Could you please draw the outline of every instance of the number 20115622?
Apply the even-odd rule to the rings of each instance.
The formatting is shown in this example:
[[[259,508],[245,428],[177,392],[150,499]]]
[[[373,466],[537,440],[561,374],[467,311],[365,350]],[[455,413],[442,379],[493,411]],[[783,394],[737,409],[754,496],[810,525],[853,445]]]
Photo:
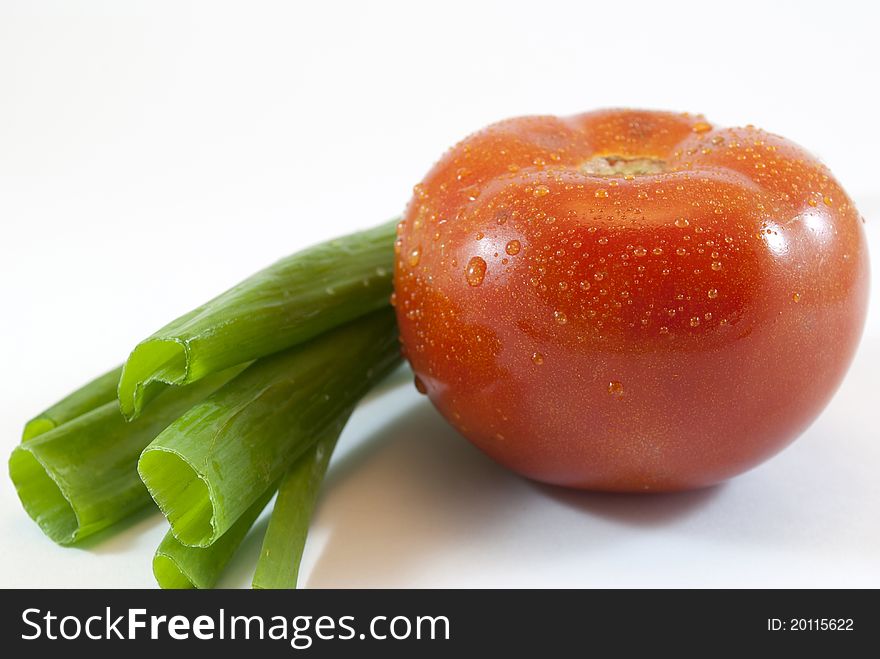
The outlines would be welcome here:
[[[768,631],[853,631],[854,627],[854,622],[852,618],[792,618],[787,620],[776,618],[769,618],[767,621],[767,627]]]

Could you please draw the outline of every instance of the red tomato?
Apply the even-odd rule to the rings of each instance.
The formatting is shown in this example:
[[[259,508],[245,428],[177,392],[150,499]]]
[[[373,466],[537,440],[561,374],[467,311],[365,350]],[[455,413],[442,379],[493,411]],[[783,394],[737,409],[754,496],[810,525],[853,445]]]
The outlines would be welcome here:
[[[665,491],[706,486],[734,476],[773,455],[800,434],[820,412],[838,386],[853,356],[864,322],[868,288],[868,261],[861,219],[850,198],[821,163],[791,142],[754,128],[715,128],[699,116],[611,109],[570,117],[523,117],[497,123],[465,139],[446,154],[417,187],[400,227],[395,277],[396,307],[404,350],[423,389],[446,419],[476,446],[505,466],[535,480],[579,488],[618,491]]]

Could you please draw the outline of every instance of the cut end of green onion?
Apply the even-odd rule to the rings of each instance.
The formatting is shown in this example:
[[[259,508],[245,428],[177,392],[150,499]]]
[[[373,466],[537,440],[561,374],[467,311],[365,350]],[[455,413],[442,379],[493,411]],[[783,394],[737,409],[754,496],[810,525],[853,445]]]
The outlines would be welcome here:
[[[197,587],[187,576],[175,560],[167,555],[158,553],[154,556],[153,563],[153,573],[160,588],[165,589],[193,589]]]
[[[29,420],[24,428],[22,435],[22,442],[26,441],[44,433],[54,429],[57,425],[53,420],[47,417],[42,416]]]
[[[138,462],[138,471],[150,494],[170,524],[173,535],[178,541],[187,546],[202,547],[209,546],[216,538],[216,532],[213,526],[214,508],[211,494],[207,484],[193,467],[180,455],[163,447],[151,447],[144,450]]]
[[[16,447],[9,460],[9,474],[24,508],[50,539],[62,545],[72,544],[78,539],[80,524],[75,511],[70,502],[56,482],[52,478],[48,471],[30,451],[22,447]]]
[[[314,338],[333,328],[388,306],[394,266],[392,246],[396,235],[396,221],[323,243],[293,254],[258,272],[199,307],[167,324],[138,345],[130,356],[119,379],[118,398],[123,415],[130,420],[137,416],[163,384],[185,384],[238,364],[265,357]]]
[[[121,365],[95,378],[39,414],[26,423],[22,436],[23,442],[48,432],[85,414],[109,402],[117,400],[117,387],[122,369]]]
[[[181,385],[188,382],[189,368],[189,356],[186,344],[178,341],[161,339],[148,339],[135,347],[125,364],[118,385],[118,397],[122,414],[126,419],[131,420],[137,417],[145,405],[169,385]]]
[[[240,516],[230,528],[209,547],[192,547],[181,544],[169,529],[156,551],[153,562],[154,575],[160,587],[176,589],[187,588],[205,589],[214,587],[226,566],[235,554],[256,520],[274,494],[276,489],[274,484],[267,488],[248,510]]]

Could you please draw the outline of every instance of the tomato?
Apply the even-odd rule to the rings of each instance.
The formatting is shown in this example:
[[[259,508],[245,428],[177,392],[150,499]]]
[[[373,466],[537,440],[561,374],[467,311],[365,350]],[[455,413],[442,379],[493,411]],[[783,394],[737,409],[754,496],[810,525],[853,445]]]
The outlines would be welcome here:
[[[523,117],[500,122],[468,137],[444,155],[417,187],[399,228],[395,276],[395,302],[404,351],[423,391],[454,428],[496,461],[531,479],[578,488],[614,491],[668,491],[707,486],[741,473],[773,455],[799,435],[823,409],[844,376],[864,325],[868,287],[868,262],[862,220],[849,196],[820,162],[790,141],[754,128],[716,128],[698,115],[609,109],[570,117]]]

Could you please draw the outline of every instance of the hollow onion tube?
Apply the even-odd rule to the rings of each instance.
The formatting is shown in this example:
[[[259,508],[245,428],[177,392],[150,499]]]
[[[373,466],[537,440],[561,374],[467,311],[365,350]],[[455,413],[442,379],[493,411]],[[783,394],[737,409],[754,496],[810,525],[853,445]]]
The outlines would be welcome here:
[[[205,589],[213,587],[221,575],[223,570],[234,555],[250,529],[275,492],[276,487],[270,486],[233,525],[222,537],[208,547],[192,547],[181,544],[169,530],[157,549],[153,561],[153,572],[159,586],[164,589],[183,589],[192,588]]]
[[[208,547],[192,547],[181,544],[169,530],[156,552],[153,562],[154,575],[161,588],[212,588],[278,487],[274,483],[236,521],[221,537]],[[332,450],[350,413],[349,409],[326,429],[315,445],[297,460],[282,480],[286,491],[286,503],[284,507],[284,521],[293,516],[290,506],[299,504],[310,509],[315,496],[312,490],[301,490],[299,498],[291,485],[302,480],[294,474],[315,473],[317,482],[312,489],[317,491]],[[270,521],[269,530],[274,528],[272,546],[281,550],[271,558],[265,557],[268,537],[264,542],[259,565],[275,568],[280,572],[290,572],[289,564],[293,564],[292,570],[297,570],[307,531],[308,517],[307,511],[305,516],[298,515],[296,525],[286,524],[282,529],[278,522]],[[286,529],[294,534],[287,540],[278,532]],[[280,513],[277,501],[272,514],[272,521]],[[278,560],[286,565],[275,566]]]
[[[271,484],[277,482],[289,466],[317,440],[321,433],[399,362],[395,317],[389,307],[304,343],[257,362],[168,427],[143,451],[137,469],[156,503],[168,519],[175,538],[187,546],[208,546],[222,536]]]
[[[111,401],[24,442],[14,449],[9,460],[9,473],[24,508],[50,538],[61,545],[71,544],[106,528],[150,504],[150,498],[136,472],[137,459],[144,447],[175,419],[204,398],[241,369],[216,374],[195,384],[167,392],[157,399],[152,409],[130,424],[121,415],[116,401]]]
[[[259,272],[200,307],[173,321],[136,346],[125,363],[118,387],[119,406],[127,419],[136,417],[147,402],[168,385],[186,384],[231,366],[275,353],[386,305],[392,290],[393,250],[396,222],[392,221],[381,226],[326,242],[292,255]]]
[[[22,441],[26,441],[36,436],[53,429],[86,413],[106,403],[116,400],[118,383],[122,370],[120,366],[96,378],[61,400],[27,422],[22,435]]]
[[[282,479],[264,539],[252,583],[253,587],[259,589],[291,589],[296,588],[299,569],[313,509],[333,451],[342,428],[342,423],[337,429],[333,428],[298,460]]]

